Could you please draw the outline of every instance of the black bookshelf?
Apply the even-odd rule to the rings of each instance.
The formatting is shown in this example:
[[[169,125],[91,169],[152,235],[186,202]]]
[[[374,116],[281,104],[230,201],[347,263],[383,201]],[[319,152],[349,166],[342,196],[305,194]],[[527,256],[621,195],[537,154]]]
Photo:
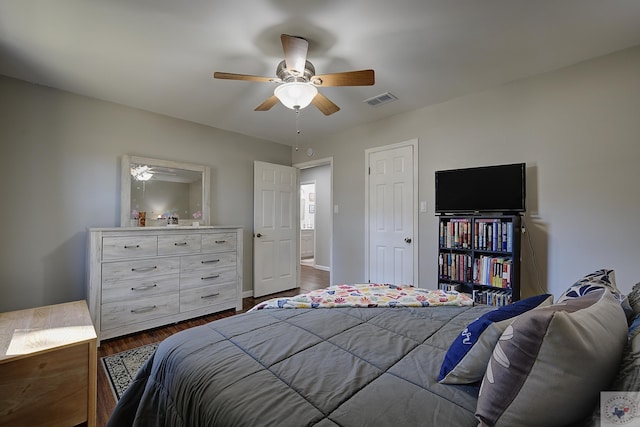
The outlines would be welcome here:
[[[438,220],[438,288],[448,290],[456,290],[470,294],[477,303],[501,306],[520,300],[521,222],[521,215],[439,215]]]

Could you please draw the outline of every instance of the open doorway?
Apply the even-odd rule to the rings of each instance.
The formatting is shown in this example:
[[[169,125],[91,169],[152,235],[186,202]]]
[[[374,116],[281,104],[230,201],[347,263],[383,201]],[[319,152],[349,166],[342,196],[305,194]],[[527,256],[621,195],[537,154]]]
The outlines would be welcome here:
[[[300,264],[305,265],[315,266],[315,220],[316,198],[316,185],[315,180],[311,182],[301,181],[300,188]]]
[[[333,201],[332,196],[332,158],[293,165],[300,169],[299,179],[300,209],[299,233],[300,239],[300,266],[299,281],[301,292],[327,287],[331,285],[332,245]]]

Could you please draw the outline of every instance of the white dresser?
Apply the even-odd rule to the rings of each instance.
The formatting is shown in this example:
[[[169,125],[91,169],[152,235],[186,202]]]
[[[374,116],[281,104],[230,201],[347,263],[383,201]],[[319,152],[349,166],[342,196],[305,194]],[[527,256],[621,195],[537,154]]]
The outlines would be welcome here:
[[[199,227],[89,228],[88,255],[87,303],[98,337],[98,341],[229,309],[242,310],[242,228],[205,226]]]

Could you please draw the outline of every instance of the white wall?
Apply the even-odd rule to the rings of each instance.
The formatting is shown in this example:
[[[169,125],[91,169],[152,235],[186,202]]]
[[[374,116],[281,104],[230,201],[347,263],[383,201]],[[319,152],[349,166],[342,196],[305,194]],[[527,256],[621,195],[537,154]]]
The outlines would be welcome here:
[[[121,155],[126,154],[210,165],[212,171],[211,188],[211,220],[213,224],[244,227],[244,291],[252,290],[253,160],[291,165],[291,147],[224,131],[23,82],[0,76],[0,138],[2,150],[0,173],[0,200],[5,213],[19,213],[2,217],[4,225],[0,242],[0,312],[80,299],[84,299],[86,230],[90,226],[102,227],[119,226],[120,208],[119,174]]]
[[[293,163],[302,161],[307,147],[312,147],[319,158],[334,156],[334,202],[340,209],[334,216],[334,283],[362,281],[364,277],[364,235],[365,149],[419,138],[419,199],[427,201],[428,213],[419,213],[419,283],[421,287],[436,288],[437,221],[434,215],[434,170],[493,164],[527,162],[527,215],[525,219],[529,233],[523,238],[523,292],[525,296],[548,290],[557,296],[578,278],[599,268],[615,268],[618,286],[627,293],[640,278],[640,130],[640,46],[570,67],[362,126],[325,138],[310,141],[294,153]]]

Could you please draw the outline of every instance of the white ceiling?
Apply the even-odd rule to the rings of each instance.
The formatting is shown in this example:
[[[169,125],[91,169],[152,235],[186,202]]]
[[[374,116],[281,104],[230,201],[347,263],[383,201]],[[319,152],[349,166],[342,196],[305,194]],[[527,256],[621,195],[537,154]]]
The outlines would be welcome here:
[[[0,74],[256,137],[293,145],[297,139],[295,113],[279,104],[267,112],[254,112],[254,108],[272,94],[276,84],[212,79],[213,71],[272,76],[283,57],[280,33],[305,37],[310,43],[308,58],[320,74],[372,68],[377,73],[375,86],[325,88],[319,90],[342,109],[327,118],[311,105],[302,111],[300,119],[302,134],[316,137],[495,86],[640,44],[640,1],[634,0],[181,0],[1,0],[0,5]],[[400,100],[373,108],[362,101],[388,91]]]

